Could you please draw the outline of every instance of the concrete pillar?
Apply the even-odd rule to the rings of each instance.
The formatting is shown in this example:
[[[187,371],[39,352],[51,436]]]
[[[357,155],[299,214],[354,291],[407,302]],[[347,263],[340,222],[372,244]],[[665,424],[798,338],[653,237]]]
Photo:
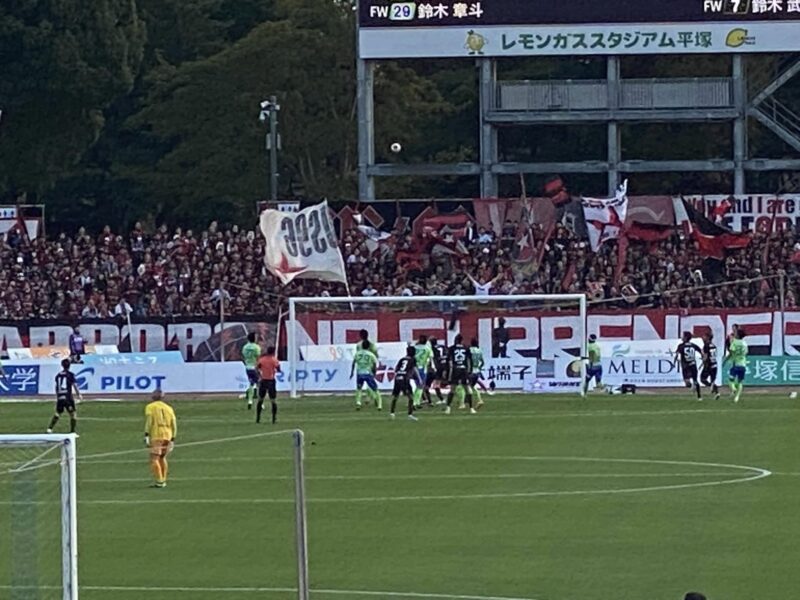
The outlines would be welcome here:
[[[620,71],[619,56],[609,56],[607,60],[607,85],[609,110],[613,116],[607,125],[607,159],[609,167],[608,174],[608,191],[609,197],[613,196],[619,184],[619,164],[622,158],[621,153],[619,122],[614,118],[619,107],[620,91]]]
[[[733,124],[733,150],[734,172],[734,194],[746,194],[746,178],[744,166],[744,162],[747,158],[747,93],[743,54],[733,54],[732,60],[733,98],[737,116]]]
[[[489,58],[482,58],[477,60],[479,69],[480,127],[480,163],[481,167],[480,184],[481,197],[487,198],[492,197],[497,197],[499,192],[498,179],[497,175],[492,172],[492,168],[499,160],[497,133],[497,128],[486,119],[488,113],[494,109],[496,100],[496,64],[494,60]]]
[[[358,124],[358,198],[363,201],[375,200],[375,187],[374,178],[368,172],[368,168],[375,163],[374,114],[374,63],[359,59],[357,63],[357,102]]]

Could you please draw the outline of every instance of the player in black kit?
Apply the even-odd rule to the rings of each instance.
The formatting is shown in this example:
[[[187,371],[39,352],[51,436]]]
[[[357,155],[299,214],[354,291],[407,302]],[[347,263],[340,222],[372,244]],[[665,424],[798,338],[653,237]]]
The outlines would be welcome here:
[[[702,352],[702,358],[703,364],[700,376],[701,383],[706,386],[710,386],[716,400],[719,400],[720,396],[718,387],[716,383],[718,371],[718,365],[717,348],[713,341],[713,333],[709,331],[704,335],[704,344]]]
[[[433,389],[437,395],[440,405],[444,400],[441,389],[441,384],[446,382],[447,358],[447,351],[445,346],[439,345],[436,338],[432,337],[427,341],[430,343],[433,353],[433,358],[430,364],[425,383],[425,397],[430,404],[431,402],[430,390]]]
[[[459,333],[454,340],[454,345],[450,347],[448,354],[448,366],[450,385],[450,391],[447,398],[446,414],[450,414],[452,401],[457,387],[461,387],[465,395],[465,402],[473,415],[477,412],[472,405],[472,398],[469,385],[470,381],[470,374],[472,371],[472,360],[470,350],[463,343],[463,337]]]
[[[395,368],[395,377],[391,403],[390,418],[394,419],[396,406],[398,398],[402,393],[408,398],[408,419],[415,421],[418,420],[414,413],[413,391],[411,387],[411,381],[414,380],[419,386],[420,380],[418,373],[415,355],[416,351],[414,346],[408,347],[406,356],[400,359]]]
[[[76,406],[73,394],[73,390],[79,399],[82,399],[75,376],[70,370],[70,359],[65,359],[61,361],[62,370],[57,374],[55,379],[56,401],[56,407],[55,412],[47,428],[47,433],[52,433],[54,427],[65,410],[70,414],[70,433],[76,432],[77,419]]]
[[[676,351],[676,356],[675,363],[682,373],[685,384],[688,389],[694,387],[698,400],[702,400],[701,393],[700,384],[698,380],[697,358],[703,354],[701,348],[692,342],[692,334],[689,332],[684,332],[682,337],[683,341],[679,345]]]

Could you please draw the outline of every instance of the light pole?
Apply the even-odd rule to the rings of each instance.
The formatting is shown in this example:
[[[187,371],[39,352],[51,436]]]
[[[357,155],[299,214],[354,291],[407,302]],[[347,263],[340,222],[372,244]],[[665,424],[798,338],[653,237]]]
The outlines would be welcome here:
[[[269,153],[269,179],[270,199],[277,202],[278,196],[278,152],[281,148],[281,141],[278,132],[278,115],[280,107],[275,96],[270,96],[269,100],[265,100],[260,103],[261,110],[259,114],[259,118],[260,122],[269,124],[269,129],[266,135],[266,148]]]

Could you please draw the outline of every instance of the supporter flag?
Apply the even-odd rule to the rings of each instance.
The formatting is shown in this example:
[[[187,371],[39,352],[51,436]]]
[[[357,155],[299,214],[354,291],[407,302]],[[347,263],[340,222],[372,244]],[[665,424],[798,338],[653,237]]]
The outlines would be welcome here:
[[[692,204],[683,199],[682,204],[686,217],[684,221],[688,226],[691,234],[697,243],[702,256],[721,260],[725,259],[725,250],[747,247],[752,239],[752,235],[748,233],[735,233],[727,227],[713,222],[694,208]],[[676,213],[676,217],[681,216]]]
[[[725,215],[730,211],[733,206],[730,200],[726,198],[717,204],[712,211],[711,215],[713,222],[722,226]]]
[[[533,231],[530,224],[523,221],[518,225],[515,237],[514,249],[512,255],[515,262],[522,264],[528,264],[533,262],[536,256],[536,250],[534,246],[534,242]]]
[[[588,236],[592,250],[596,252],[604,241],[620,238],[627,215],[628,200],[627,193],[627,179],[618,189],[614,198],[606,199],[581,198]]]
[[[421,252],[428,254],[435,252],[441,252],[449,255],[461,257],[470,255],[463,242],[455,238],[453,233],[445,230],[445,235],[439,230],[426,228],[423,232],[421,239],[416,240],[416,248]]]
[[[507,218],[507,214],[510,206],[513,202],[505,199],[491,198],[483,198],[473,200],[473,207],[477,223],[481,227],[492,230],[496,235],[500,235],[504,224]]]
[[[561,177],[557,175],[551,177],[545,182],[544,189],[544,196],[550,199],[554,206],[558,207],[570,202],[571,198],[567,189]]]
[[[522,214],[518,224],[512,255],[514,261],[512,266],[516,276],[526,278],[533,275],[542,261],[550,240],[555,230],[557,222],[556,208],[551,202],[543,198],[535,198],[533,199],[524,199]],[[537,236],[534,234],[536,228],[544,235]]]
[[[535,225],[535,220],[533,203],[525,198],[523,194],[523,198],[520,201],[523,208],[521,217],[519,220],[515,234],[514,245],[512,251],[513,264],[512,268],[515,276],[524,278],[529,277],[535,272],[537,265],[536,260],[538,253],[535,247],[535,240],[533,232],[533,228]]]
[[[625,234],[628,239],[651,243],[665,240],[675,235],[675,216],[672,197],[668,196],[641,196],[629,198],[627,217],[625,225]]]
[[[347,283],[344,262],[326,201],[298,212],[290,213],[267,209],[261,213],[260,227],[266,241],[265,254],[265,263],[268,270],[286,285],[296,278],[314,279]]]
[[[372,253],[380,246],[380,244],[385,242],[391,238],[391,234],[380,230],[374,227],[367,225],[358,225],[357,230],[366,238],[365,243],[368,249]]]
[[[371,226],[367,225],[358,225],[357,227],[358,231],[362,233],[365,237],[375,242],[379,242],[384,241],[390,238],[392,234],[377,229]]]

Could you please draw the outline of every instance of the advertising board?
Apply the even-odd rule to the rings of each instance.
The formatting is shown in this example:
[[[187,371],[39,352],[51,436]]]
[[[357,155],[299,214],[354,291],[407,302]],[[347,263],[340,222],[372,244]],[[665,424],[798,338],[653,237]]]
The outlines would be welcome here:
[[[297,379],[297,388],[300,393],[348,392],[355,389],[355,379],[350,377],[350,363],[345,361],[310,361],[299,363],[293,374]],[[492,382],[497,390],[523,390],[524,381],[536,371],[536,359],[487,359],[482,379],[488,387]],[[376,380],[380,390],[389,391],[393,388],[395,375],[393,362],[390,366],[382,361],[376,373]],[[277,375],[278,391],[290,391],[290,374],[285,372]]]
[[[749,385],[762,386],[800,386],[800,358],[795,357],[767,356],[750,356],[748,362],[745,383]],[[726,382],[728,376],[726,371],[725,376]]]
[[[712,215],[713,211],[722,203],[727,201],[730,207],[722,218],[722,223],[736,232],[766,232],[787,230],[800,227],[800,195],[779,195],[756,194],[752,195],[723,195],[689,196],[685,198],[706,215]]]
[[[121,395],[128,394],[148,394],[159,388],[166,393],[226,393],[237,394],[245,390],[248,385],[243,363],[192,363],[159,365],[116,364],[112,365],[73,365],[72,370],[76,377],[79,389],[85,394]],[[28,363],[16,363],[4,365],[6,380],[0,380],[0,396],[12,396],[53,395],[56,375],[62,367],[49,361],[40,365]]]

